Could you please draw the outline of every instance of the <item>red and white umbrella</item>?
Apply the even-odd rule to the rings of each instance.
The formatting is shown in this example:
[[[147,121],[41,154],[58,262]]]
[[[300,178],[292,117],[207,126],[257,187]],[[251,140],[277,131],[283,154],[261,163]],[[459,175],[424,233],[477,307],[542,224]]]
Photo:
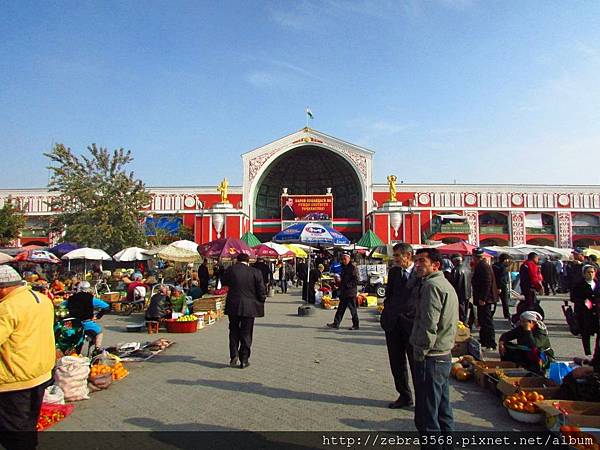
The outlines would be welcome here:
[[[50,264],[60,264],[61,260],[56,256],[48,251],[42,250],[35,250],[27,250],[18,254],[14,259],[15,261],[36,263],[41,264],[47,263]]]

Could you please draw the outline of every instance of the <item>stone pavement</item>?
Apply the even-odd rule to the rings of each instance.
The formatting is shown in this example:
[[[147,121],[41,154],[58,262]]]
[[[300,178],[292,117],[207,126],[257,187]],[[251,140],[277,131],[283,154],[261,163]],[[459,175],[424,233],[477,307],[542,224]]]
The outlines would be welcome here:
[[[391,431],[414,430],[413,410],[389,410],[386,404],[397,397],[388,363],[384,336],[373,309],[360,309],[361,327],[359,331],[347,330],[351,323],[348,311],[341,330],[328,330],[324,324],[331,321],[335,311],[317,310],[313,316],[298,318],[296,311],[301,302],[298,289],[286,295],[279,294],[267,299],[266,316],[256,320],[251,366],[243,370],[229,367],[227,318],[194,334],[159,334],[178,343],[150,361],[126,364],[131,374],[124,380],[114,383],[108,390],[92,394],[89,400],[78,402],[74,412],[68,419],[54,427],[55,431],[74,430],[119,431],[130,430],[203,431],[241,430],[264,431],[321,430],[344,431],[387,430]],[[452,381],[451,395],[457,430],[523,430],[526,426],[513,421],[493,394],[472,383]],[[581,343],[568,333],[558,298],[545,298],[544,302],[553,344],[559,357],[581,354]],[[143,321],[140,315],[129,317],[106,315],[101,322],[105,329],[105,344],[147,340],[157,336],[124,332],[126,323]],[[507,329],[498,319],[496,323],[499,331]]]

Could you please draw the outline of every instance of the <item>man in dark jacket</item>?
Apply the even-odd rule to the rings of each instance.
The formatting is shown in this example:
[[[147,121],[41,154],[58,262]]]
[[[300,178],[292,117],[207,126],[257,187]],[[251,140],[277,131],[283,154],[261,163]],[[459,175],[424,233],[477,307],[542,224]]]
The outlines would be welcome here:
[[[495,334],[493,319],[493,309],[498,300],[498,292],[493,271],[484,256],[484,250],[480,248],[473,250],[473,254],[475,265],[472,278],[473,301],[477,308],[477,314],[480,327],[480,342],[482,347],[486,347],[494,350],[496,349]]]
[[[352,316],[352,321],[353,325],[350,330],[359,330],[359,320],[357,312],[356,299],[358,291],[357,289],[359,280],[358,271],[352,262],[349,254],[344,254],[342,257],[342,262],[343,266],[341,275],[340,288],[340,302],[333,322],[327,324],[327,327],[337,329],[339,327],[344,315],[346,308],[349,308]]]
[[[511,278],[510,267],[512,260],[510,256],[506,253],[502,253],[499,257],[499,261],[492,266],[493,271],[497,285],[498,291],[502,305],[503,311],[503,315],[505,319],[510,319],[510,309],[509,311],[511,289],[512,283]]]
[[[272,274],[272,272],[269,266],[262,258],[258,258],[255,264],[254,263],[254,268],[258,269],[262,275],[263,281],[265,285],[266,288],[268,289],[271,280]]]
[[[200,266],[199,265],[198,272],[199,286],[202,291],[202,294],[206,294],[208,291],[210,276],[207,264],[206,257]]]
[[[550,290],[552,293],[552,295],[556,295],[557,274],[555,266],[553,262],[549,256],[544,262],[541,267],[541,271],[543,279],[542,285],[543,283],[544,292],[546,296],[550,295]]]
[[[266,298],[265,286],[261,272],[249,266],[249,256],[241,252],[237,258],[237,263],[227,269],[223,277],[223,284],[229,287],[226,300],[225,314],[229,316],[230,367],[235,367],[239,361],[239,367],[243,369],[249,365],[249,359],[251,352],[253,329],[255,318],[264,316],[264,305]]]
[[[471,328],[476,319],[475,311],[473,305],[472,300],[471,271],[469,267],[464,261],[460,254],[456,254],[452,256],[452,262],[454,266],[451,273],[451,283],[455,290],[459,301],[459,320],[464,324]]]
[[[399,397],[387,406],[393,409],[406,407],[413,405],[413,396],[408,383],[407,360],[413,374],[413,350],[409,342],[415,315],[416,291],[418,287],[418,280],[412,259],[413,248],[408,244],[400,243],[393,246],[393,255],[395,266],[389,270],[383,311],[380,319],[380,323],[385,332],[387,346],[390,365]]]

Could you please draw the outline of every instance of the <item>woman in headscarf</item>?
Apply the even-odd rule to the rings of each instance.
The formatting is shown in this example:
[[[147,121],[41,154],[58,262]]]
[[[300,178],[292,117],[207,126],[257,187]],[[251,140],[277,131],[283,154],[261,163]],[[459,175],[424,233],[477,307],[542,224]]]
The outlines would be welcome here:
[[[597,304],[600,304],[600,284],[596,277],[596,268],[592,265],[584,265],[583,272],[584,279],[577,283],[574,287],[572,293],[572,298],[574,302],[574,310],[580,330],[584,352],[588,356],[592,355],[591,342],[591,336],[599,332]]]
[[[498,346],[500,355],[503,361],[510,361],[533,372],[540,373],[546,369],[554,358],[554,353],[551,346],[546,327],[540,314],[535,311],[525,311],[520,316],[520,325],[501,335]]]

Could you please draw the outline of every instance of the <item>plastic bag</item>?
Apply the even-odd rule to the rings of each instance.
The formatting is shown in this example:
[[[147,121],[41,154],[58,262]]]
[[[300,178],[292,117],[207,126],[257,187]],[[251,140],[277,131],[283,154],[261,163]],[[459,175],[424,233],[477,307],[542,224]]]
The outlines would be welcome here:
[[[322,303],[323,295],[324,295],[322,291],[317,291],[315,294],[315,305],[319,305]]]
[[[548,378],[560,385],[564,377],[570,373],[574,369],[568,363],[564,362],[551,362],[548,372]]]
[[[55,383],[61,388],[64,393],[64,399],[67,401],[75,401],[89,399],[89,391],[87,383],[90,370],[90,362],[89,358],[72,356],[64,356],[58,360],[54,376]]]
[[[43,403],[48,404],[61,404],[61,405],[65,403],[64,397],[64,393],[61,388],[57,385],[52,385],[47,387],[44,393]]]

